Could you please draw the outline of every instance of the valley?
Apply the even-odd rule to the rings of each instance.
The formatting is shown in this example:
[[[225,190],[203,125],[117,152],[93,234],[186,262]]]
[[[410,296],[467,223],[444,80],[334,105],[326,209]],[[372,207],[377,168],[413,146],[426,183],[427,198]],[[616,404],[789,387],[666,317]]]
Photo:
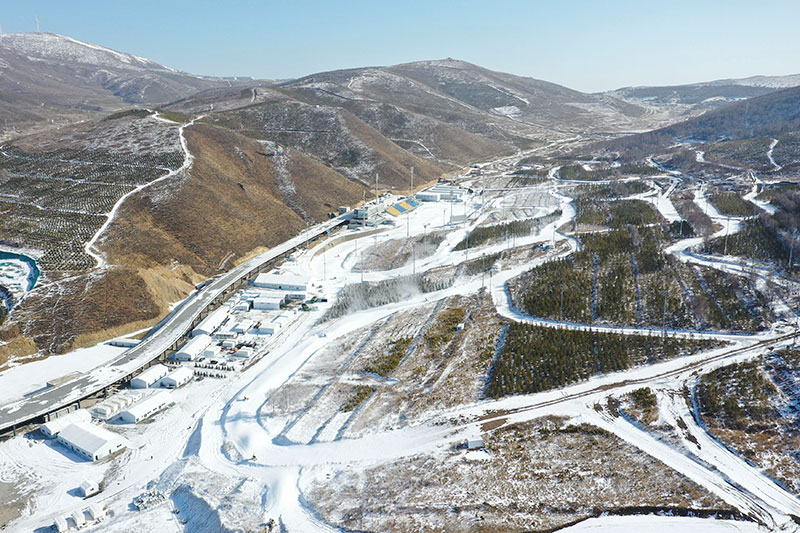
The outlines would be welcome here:
[[[17,437],[3,443],[5,462],[13,456],[17,478],[38,487],[36,507],[51,509],[49,517],[36,511],[14,523],[34,527],[77,505],[61,496],[80,478],[105,471],[107,490],[96,497],[110,513],[103,527],[147,529],[175,511],[189,520],[175,528],[257,528],[274,520],[289,530],[464,528],[543,528],[560,526],[609,513],[629,525],[639,523],[635,509],[660,510],[703,522],[703,529],[735,527],[745,531],[790,525],[800,501],[738,455],[708,455],[703,428],[689,425],[699,414],[682,397],[693,392],[697,376],[791,346],[796,334],[770,325],[792,319],[793,302],[770,299],[768,326],[741,333],[733,321],[697,330],[695,323],[636,323],[636,313],[623,313],[615,323],[589,322],[590,310],[578,312],[577,302],[591,300],[568,297],[567,314],[529,311],[514,304],[518,276],[578,258],[595,238],[615,233],[619,217],[631,233],[625,196],[611,202],[605,215],[598,216],[594,205],[580,202],[583,184],[555,179],[508,182],[516,162],[505,158],[484,166],[480,178],[461,177],[463,202],[425,202],[376,232],[352,228],[295,255],[281,267],[284,272],[308,273],[318,302],[241,374],[190,383],[177,392],[176,404],[149,424],[120,429],[139,451],[101,464],[79,463],[57,452],[57,446],[33,437]],[[643,353],[623,363],[589,364],[574,377],[561,381],[546,340],[522,343],[539,351],[538,357],[505,375],[507,362],[520,357],[515,327],[558,332],[563,345],[572,333],[588,333],[602,362],[604,342],[641,337]],[[681,233],[658,241],[614,239],[607,246],[617,254],[649,246],[667,255],[660,261],[732,276],[748,274],[748,264],[694,250],[703,240]],[[637,178],[645,187],[624,186],[636,195],[647,195],[655,209],[637,223],[664,231],[675,214],[669,196],[683,187],[683,176],[658,174]],[[403,296],[383,298],[325,318],[349,287],[439,273],[445,282],[390,286]],[[652,389],[658,425],[640,425],[623,408],[632,391]],[[165,504],[146,511],[129,511],[127,502],[147,485],[170,496]],[[388,253],[406,239],[414,243],[404,265],[365,262],[363,256]],[[475,484],[499,467],[516,473],[490,491]],[[592,456],[599,447],[620,451],[608,456],[615,473],[600,470]],[[537,506],[525,506],[519,491],[529,494],[524,479],[535,480]],[[156,444],[159,427],[182,426],[167,443]],[[47,473],[67,461],[74,475],[57,481]],[[462,450],[461,442],[478,434],[484,443],[479,451]],[[524,367],[551,378],[530,388]],[[536,222],[523,232],[504,222],[518,218]],[[467,236],[492,227],[503,228],[465,245]],[[519,447],[534,432],[545,445]],[[51,458],[35,469],[30,460],[40,452]],[[631,302],[632,286],[622,282],[623,298]],[[523,386],[495,387],[510,377]],[[773,282],[777,287],[794,282],[781,275]],[[718,302],[720,288],[704,288]],[[227,479],[213,488],[203,479]],[[742,225],[717,230],[735,235]],[[632,467],[645,476],[632,483]],[[701,191],[694,200],[707,209]],[[253,509],[254,495],[266,503]],[[30,453],[18,446],[30,439]],[[655,186],[666,178],[674,187]],[[428,481],[420,487],[420,468]]]
[[[627,87],[592,94],[450,58],[321,72],[283,81],[197,76],[136,56],[55,34],[0,34],[0,110],[7,116],[0,139],[0,527],[15,531],[597,531],[800,531],[800,461],[797,456],[800,214],[800,90],[796,76],[738,78],[666,87]]]

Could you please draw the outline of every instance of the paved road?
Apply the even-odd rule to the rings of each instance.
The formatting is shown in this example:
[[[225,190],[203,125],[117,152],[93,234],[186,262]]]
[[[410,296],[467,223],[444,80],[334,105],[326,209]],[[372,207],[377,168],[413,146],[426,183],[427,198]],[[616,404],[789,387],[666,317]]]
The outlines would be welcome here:
[[[308,229],[299,235],[244,263],[219,276],[192,296],[153,333],[136,346],[128,350],[113,360],[93,370],[70,381],[0,407],[0,434],[14,427],[18,427],[46,414],[70,405],[81,399],[91,395],[136,372],[158,357],[190,330],[193,322],[218,296],[235,282],[247,276],[260,266],[289,253],[298,247],[345,222],[346,215],[330,220]]]

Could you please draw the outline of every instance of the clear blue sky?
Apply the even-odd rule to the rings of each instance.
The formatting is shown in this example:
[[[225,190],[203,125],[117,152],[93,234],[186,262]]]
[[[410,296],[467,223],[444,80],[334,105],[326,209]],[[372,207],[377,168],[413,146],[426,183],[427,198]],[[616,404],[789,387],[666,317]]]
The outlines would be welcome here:
[[[202,0],[79,1],[0,0],[0,24],[4,33],[35,31],[34,15],[38,17],[42,29],[154,59],[162,64],[197,74],[220,75],[246,75],[270,79],[297,77],[319,71],[449,57],[466,60],[493,69],[547,80],[585,91],[598,91],[630,85],[666,85],[763,74],[772,75],[800,73],[800,1],[650,1],[598,0],[592,1],[418,0],[327,1],[280,0],[211,2]]]

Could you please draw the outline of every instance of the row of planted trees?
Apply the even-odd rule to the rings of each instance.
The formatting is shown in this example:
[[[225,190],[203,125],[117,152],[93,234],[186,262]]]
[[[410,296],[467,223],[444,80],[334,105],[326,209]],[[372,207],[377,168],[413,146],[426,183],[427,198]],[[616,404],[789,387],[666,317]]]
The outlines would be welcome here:
[[[650,335],[627,335],[589,330],[575,330],[547,327],[513,322],[506,333],[505,340],[491,371],[486,394],[491,397],[538,392],[569,384],[598,374],[624,370],[638,364],[657,361],[709,349],[718,343],[714,341],[689,339],[681,339],[674,336]]]

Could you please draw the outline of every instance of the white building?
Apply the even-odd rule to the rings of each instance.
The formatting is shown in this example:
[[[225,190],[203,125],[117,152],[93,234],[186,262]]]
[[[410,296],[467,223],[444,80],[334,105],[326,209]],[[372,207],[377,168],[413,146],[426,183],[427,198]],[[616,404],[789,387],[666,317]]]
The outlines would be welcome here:
[[[423,202],[438,202],[440,199],[440,194],[431,192],[420,192],[416,194],[416,199],[417,199]]]
[[[178,388],[189,382],[193,377],[193,371],[189,368],[183,366],[173,371],[162,379],[160,383],[162,387],[173,389]]]
[[[252,348],[246,347],[242,347],[233,354],[234,356],[247,359],[251,357],[253,353],[253,352]]]
[[[277,333],[280,329],[284,327],[289,320],[283,315],[279,315],[269,322],[261,324],[258,329],[258,333],[263,334],[268,334],[272,335]]]
[[[481,436],[473,437],[467,439],[466,446],[468,450],[473,450],[480,449],[484,447],[484,442]]]
[[[156,364],[132,379],[130,383],[132,388],[147,388],[152,386],[167,374],[170,370],[165,366],[160,364]]]
[[[259,274],[253,282],[253,285],[257,287],[277,290],[296,291],[306,292],[310,278],[291,274],[280,274],[274,273],[265,273]]]
[[[143,400],[123,411],[119,415],[120,420],[129,423],[137,423],[150,417],[166,408],[173,403],[170,392],[162,390],[155,393]]]
[[[70,515],[76,526],[76,528],[80,529],[86,525],[86,520],[84,514],[82,510],[75,510]]]
[[[192,361],[198,357],[212,342],[212,338],[206,334],[200,334],[195,336],[181,347],[173,356],[174,359],[178,361]]]
[[[96,522],[102,521],[106,516],[106,514],[102,507],[95,503],[93,503],[87,508],[85,512],[88,513],[91,519]]]
[[[286,299],[289,300],[305,300],[307,296],[308,295],[304,292],[293,291],[286,294]]]
[[[92,480],[84,480],[80,485],[80,490],[84,498],[91,496],[100,492],[98,483]]]
[[[211,335],[224,323],[228,316],[228,310],[224,307],[220,307],[205,317],[192,331],[192,338],[201,335]]]
[[[63,429],[72,424],[78,422],[91,422],[91,414],[86,409],[78,409],[78,410],[65,414],[40,426],[40,431],[48,438],[56,437]]]
[[[117,451],[127,447],[127,440],[117,434],[88,422],[77,422],[66,427],[57,435],[58,442],[91,461],[100,460]]]
[[[69,527],[66,520],[63,516],[59,516],[54,519],[54,527],[57,533],[64,533],[68,531]]]
[[[258,310],[279,310],[284,301],[284,297],[274,296],[264,296],[253,299],[253,309]]]

